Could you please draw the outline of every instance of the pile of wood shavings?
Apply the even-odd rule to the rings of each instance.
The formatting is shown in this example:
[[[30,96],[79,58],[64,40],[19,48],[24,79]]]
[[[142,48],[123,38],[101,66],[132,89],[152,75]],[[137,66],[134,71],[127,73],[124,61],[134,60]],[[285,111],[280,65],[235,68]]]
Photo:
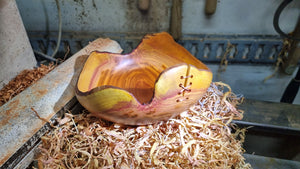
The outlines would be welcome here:
[[[250,164],[246,163],[242,155],[244,151],[242,145],[245,130],[238,130],[232,134],[229,125],[232,119],[242,119],[243,112],[236,109],[236,105],[240,103],[241,99],[229,91],[224,94],[222,90],[225,84],[219,83],[212,83],[204,97],[194,106],[187,111],[182,113],[176,117],[165,122],[160,122],[156,124],[143,126],[124,126],[90,117],[85,113],[75,116],[67,113],[65,118],[58,121],[63,125],[56,127],[53,131],[42,137],[42,143],[40,147],[41,153],[39,160],[39,167],[44,168],[120,168],[126,169],[131,168],[213,168],[251,168]]]
[[[1,106],[10,100],[15,96],[20,93],[28,87],[39,79],[46,75],[48,73],[55,68],[55,65],[52,63],[48,65],[42,65],[39,67],[35,68],[31,70],[24,70],[20,73],[12,80],[0,90],[0,106]]]

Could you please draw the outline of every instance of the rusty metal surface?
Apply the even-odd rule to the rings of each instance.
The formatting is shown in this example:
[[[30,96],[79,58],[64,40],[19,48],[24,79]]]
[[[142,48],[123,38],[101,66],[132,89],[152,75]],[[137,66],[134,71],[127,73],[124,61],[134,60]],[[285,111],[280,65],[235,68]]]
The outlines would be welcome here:
[[[285,103],[279,103],[264,101],[253,100],[249,99],[245,99],[244,103],[240,105],[238,107],[246,112],[244,116],[243,121],[262,124],[267,125],[273,126],[277,126],[280,128],[290,128],[290,130],[296,130],[300,133],[300,105],[291,104]]]
[[[243,156],[245,157],[246,161],[246,162],[250,163],[253,169],[299,169],[300,167],[300,162],[296,161],[280,159],[276,158],[266,157],[257,155],[249,154],[244,154]]]
[[[51,72],[8,102],[1,107],[0,108],[0,163],[0,167],[19,149],[37,132],[47,123],[38,118],[30,108],[34,108],[42,118],[49,120],[65,105],[74,97],[74,88],[78,75],[80,72],[86,57],[93,50],[105,51],[117,53],[122,51],[118,43],[109,39],[97,39],[88,45],[56,68]]]

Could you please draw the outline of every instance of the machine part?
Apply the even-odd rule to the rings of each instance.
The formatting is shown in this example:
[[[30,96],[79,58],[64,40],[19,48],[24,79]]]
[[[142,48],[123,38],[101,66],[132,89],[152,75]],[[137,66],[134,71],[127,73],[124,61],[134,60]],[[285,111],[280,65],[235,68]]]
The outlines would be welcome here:
[[[138,7],[140,11],[141,9],[141,11],[146,13],[146,11],[147,13],[150,7],[150,0],[138,0]]]
[[[295,78],[292,79],[286,88],[282,97],[280,101],[280,102],[289,103],[293,103],[294,100],[299,90],[300,84],[300,66],[298,70],[298,71],[295,77]]]
[[[170,33],[176,41],[182,37],[182,0],[174,0],[172,1],[171,18]]]
[[[29,87],[4,105],[0,107],[0,135],[1,139],[0,146],[0,162],[1,168],[12,168],[26,155],[24,152],[32,149],[37,143],[39,136],[43,135],[46,131],[42,129],[46,122],[38,119],[32,110],[32,107],[40,116],[48,121],[60,110],[75,96],[75,89],[74,89],[77,79],[87,55],[92,51],[96,50],[117,53],[123,51],[116,42],[109,39],[97,39],[78,52],[71,58],[61,64],[43,78],[36,83]]]
[[[237,124],[241,128],[247,128],[246,136],[244,144],[244,148],[247,153],[270,157],[292,160],[300,161],[299,157],[300,155],[300,147],[299,143],[300,137],[300,105],[296,105],[284,103],[276,103],[270,102],[245,99],[245,101],[238,107],[245,112],[244,116],[242,121],[234,121],[233,123]]]
[[[187,35],[182,36],[177,42],[183,46],[192,54],[204,63],[220,63],[221,60],[227,48],[229,43],[234,46],[227,57],[228,63],[238,63],[269,64],[275,64],[278,56],[282,48],[283,42],[278,36],[269,36],[247,35],[242,36],[228,35]],[[70,47],[70,55],[74,54],[98,35],[90,34],[85,36],[69,33],[64,33],[64,37],[62,37],[62,41],[57,56],[63,58],[66,52],[68,47]],[[132,34],[134,35],[127,34],[103,33],[99,36],[105,37],[109,37],[116,40],[124,50],[124,53],[129,53],[136,48],[143,36],[143,35]],[[36,50],[47,51],[47,53],[51,53],[54,49],[56,42],[56,38],[51,35],[50,33],[49,46],[46,39],[44,39],[46,33],[31,32],[29,35],[32,47]]]
[[[207,15],[211,15],[215,13],[217,6],[217,0],[206,0],[205,5],[205,12]]]
[[[274,29],[275,29],[277,33],[279,33],[282,37],[294,40],[298,40],[299,42],[300,38],[298,37],[294,37],[287,34],[283,32],[279,26],[279,19],[280,15],[285,7],[294,0],[283,0],[283,1],[279,6],[276,11],[274,15],[273,22]],[[298,22],[299,24],[299,21]]]
[[[36,156],[39,152],[38,146],[40,145],[41,141],[40,137],[41,137],[52,129],[49,123],[47,123],[39,129],[22,147],[15,152],[13,156],[8,159],[2,166],[0,166],[1,169],[14,168],[27,168],[32,162],[32,161],[36,160]],[[56,118],[60,118],[64,116],[64,114],[67,110],[73,112],[79,112],[83,109],[74,96],[67,104],[50,119],[50,122],[55,121]]]
[[[300,168],[300,162],[293,161],[289,160],[286,160],[275,158],[266,157],[257,155],[249,154],[245,154],[243,155],[246,159],[247,160],[245,161],[250,163],[252,168],[255,169],[293,169]]]
[[[280,128],[288,130],[297,135],[300,135],[300,105],[296,105],[284,103],[278,103],[263,101],[258,101],[247,99],[245,99],[244,103],[238,107],[246,112],[244,116],[243,121],[250,123],[264,124],[264,126],[277,126],[277,128]]]
[[[37,63],[35,58],[26,33],[19,11],[17,7],[16,1],[12,0],[1,0],[0,5],[0,16],[1,20],[0,29],[0,49],[1,53],[0,58],[0,89],[6,84],[20,72],[25,69],[32,69]]]

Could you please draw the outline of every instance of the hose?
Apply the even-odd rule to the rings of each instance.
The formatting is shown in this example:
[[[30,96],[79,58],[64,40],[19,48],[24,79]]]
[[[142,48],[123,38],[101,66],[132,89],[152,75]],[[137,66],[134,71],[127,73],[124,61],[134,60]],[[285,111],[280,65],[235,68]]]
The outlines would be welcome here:
[[[279,19],[280,15],[285,7],[291,2],[294,0],[284,0],[279,6],[276,11],[274,15],[273,22],[274,29],[275,29],[278,34],[282,37],[294,40],[298,40],[299,41],[300,39],[298,38],[296,38],[287,34],[283,32],[279,26]]]
[[[35,51],[33,52],[39,55],[48,60],[56,62],[58,60],[54,58],[54,57],[58,51],[58,50],[60,46],[61,39],[62,29],[62,24],[61,11],[60,7],[59,2],[58,0],[55,0],[57,8],[58,13],[59,25],[59,29],[58,33],[57,44],[55,49],[52,55],[50,56],[47,55],[41,52],[33,50]]]

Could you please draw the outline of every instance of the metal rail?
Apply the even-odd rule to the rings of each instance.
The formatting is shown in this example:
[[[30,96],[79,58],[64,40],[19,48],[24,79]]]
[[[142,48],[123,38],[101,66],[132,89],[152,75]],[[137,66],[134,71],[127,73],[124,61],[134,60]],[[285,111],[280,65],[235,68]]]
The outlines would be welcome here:
[[[229,63],[240,63],[271,64],[276,63],[278,55],[282,48],[283,43],[282,39],[277,36],[244,35],[193,35],[183,35],[181,39],[177,41],[180,44],[200,60],[206,63],[220,63],[220,62],[225,52],[229,47],[230,43],[231,49],[226,57]],[[91,34],[81,35],[74,33],[64,33],[61,42],[58,55],[62,58],[69,47],[72,55],[82,48],[84,46],[88,45],[89,42],[96,37],[109,37],[116,40],[124,50],[124,53],[128,53],[137,47],[143,37],[143,34],[121,34],[111,33]],[[56,46],[56,38],[54,33],[47,34],[42,32],[29,32],[29,36],[31,44],[34,50],[40,51],[50,55],[53,52]]]

